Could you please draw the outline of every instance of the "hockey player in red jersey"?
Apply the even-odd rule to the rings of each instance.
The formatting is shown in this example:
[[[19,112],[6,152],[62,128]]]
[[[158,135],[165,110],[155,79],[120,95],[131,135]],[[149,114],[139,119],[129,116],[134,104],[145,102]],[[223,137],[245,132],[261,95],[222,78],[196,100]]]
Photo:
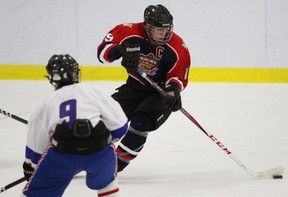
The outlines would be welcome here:
[[[185,89],[188,83],[188,76],[190,64],[190,54],[181,37],[173,32],[173,18],[168,9],[162,5],[151,5],[146,8],[144,12],[144,22],[120,24],[108,32],[102,43],[97,47],[97,56],[100,62],[105,63],[110,63],[122,57],[121,65],[126,68],[128,74],[128,78],[125,84],[118,88],[112,97],[119,102],[130,122],[130,126],[128,131],[121,141],[117,148],[118,158],[118,171],[121,171],[137,156],[144,146],[149,132],[156,130],[165,122],[172,112],[178,111],[181,107],[181,97],[180,92]],[[164,98],[136,72],[138,68],[142,69],[152,79],[160,85],[169,95]]]

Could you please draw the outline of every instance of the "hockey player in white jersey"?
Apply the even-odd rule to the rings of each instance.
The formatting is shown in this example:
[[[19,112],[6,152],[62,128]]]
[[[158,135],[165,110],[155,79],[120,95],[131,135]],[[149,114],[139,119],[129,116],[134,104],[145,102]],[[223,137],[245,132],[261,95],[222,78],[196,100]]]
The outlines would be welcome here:
[[[119,196],[119,190],[116,175],[117,169],[115,153],[113,143],[122,137],[127,132],[128,126],[127,119],[119,104],[109,95],[102,90],[94,86],[92,87],[79,83],[79,78],[80,70],[78,64],[70,55],[55,55],[51,57],[46,67],[50,83],[55,87],[55,91],[47,98],[33,111],[29,120],[25,158],[25,162],[23,164],[24,174],[28,182],[23,191],[22,196],[35,197],[61,197],[68,185],[75,175],[82,171],[87,171],[86,184],[90,189],[97,190],[99,197],[114,197]]]

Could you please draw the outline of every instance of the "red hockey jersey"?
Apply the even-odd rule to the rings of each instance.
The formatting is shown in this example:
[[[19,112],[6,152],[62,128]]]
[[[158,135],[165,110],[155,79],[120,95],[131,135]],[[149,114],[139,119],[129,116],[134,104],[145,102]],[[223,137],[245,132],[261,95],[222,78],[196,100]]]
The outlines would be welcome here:
[[[177,85],[181,91],[188,85],[188,77],[191,60],[190,59],[190,54],[188,49],[181,38],[174,32],[172,38],[167,44],[159,46],[151,45],[145,31],[143,22],[140,23],[131,23],[121,24],[112,29],[106,36],[98,47],[97,50],[97,56],[100,62],[104,63],[108,63],[112,62],[118,58],[116,54],[116,46],[121,44],[140,45],[140,54],[139,67],[148,74],[151,79],[158,83],[161,83]],[[138,73],[128,73],[129,75],[127,81],[133,88],[143,91],[155,91]]]

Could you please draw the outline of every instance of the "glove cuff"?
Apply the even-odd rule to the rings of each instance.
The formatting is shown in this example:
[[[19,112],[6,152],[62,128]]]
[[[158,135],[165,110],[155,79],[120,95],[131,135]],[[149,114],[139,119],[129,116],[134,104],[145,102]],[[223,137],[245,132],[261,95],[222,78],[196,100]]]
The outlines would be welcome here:
[[[123,46],[119,45],[118,44],[115,48],[115,55],[116,59],[118,59],[122,57],[125,49],[124,48]]]

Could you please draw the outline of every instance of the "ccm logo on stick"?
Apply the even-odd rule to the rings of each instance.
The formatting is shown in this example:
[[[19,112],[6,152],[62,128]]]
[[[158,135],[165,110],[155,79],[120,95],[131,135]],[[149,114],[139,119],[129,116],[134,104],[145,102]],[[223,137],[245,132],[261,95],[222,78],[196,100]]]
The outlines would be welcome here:
[[[212,135],[208,136],[221,148],[222,148],[222,150],[226,152],[228,155],[232,153],[221,143],[221,142],[216,139],[218,138],[216,138]]]

